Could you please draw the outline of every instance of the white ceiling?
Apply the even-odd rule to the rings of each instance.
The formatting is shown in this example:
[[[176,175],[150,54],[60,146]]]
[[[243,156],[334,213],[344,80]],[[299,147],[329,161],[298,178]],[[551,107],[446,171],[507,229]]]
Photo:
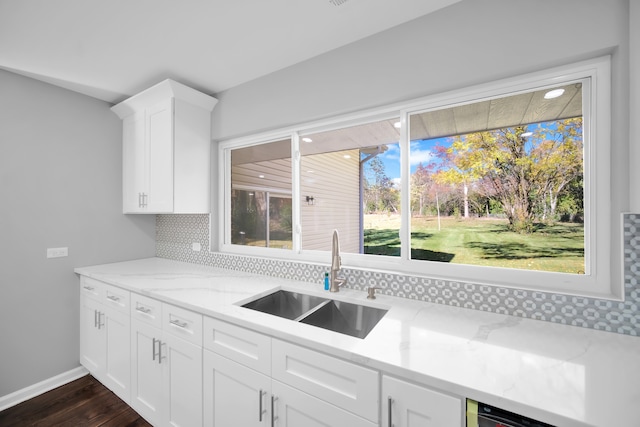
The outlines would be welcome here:
[[[113,103],[118,102],[166,78],[172,78],[211,95],[305,60],[453,4],[461,0],[145,0],[0,0],[0,68],[31,77]]]

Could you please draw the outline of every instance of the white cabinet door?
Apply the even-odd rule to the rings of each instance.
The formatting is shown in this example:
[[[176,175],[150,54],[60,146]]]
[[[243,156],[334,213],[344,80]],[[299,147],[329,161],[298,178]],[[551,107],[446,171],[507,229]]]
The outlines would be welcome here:
[[[131,343],[131,406],[148,421],[156,426],[172,426],[193,427],[202,426],[202,348],[172,335],[135,318],[132,322]]]
[[[160,425],[161,418],[163,377],[162,372],[163,368],[160,357],[160,344],[161,330],[138,320],[133,320],[131,331],[131,406],[147,420],[154,425]]]
[[[148,192],[148,188],[146,175],[148,166],[148,158],[147,154],[148,150],[145,138],[145,115],[143,111],[124,118],[123,123],[123,213],[130,213],[143,212],[147,209],[144,206],[145,201],[144,197]]]
[[[106,349],[105,330],[97,325],[104,322],[104,318],[99,319],[101,313],[102,305],[96,301],[84,295],[81,295],[80,302],[80,363],[91,372],[96,378],[100,379],[105,362]]]
[[[378,425],[373,423],[328,403],[274,380],[272,383],[272,392],[274,425],[278,427],[327,427],[329,426],[340,427],[346,426],[351,427],[373,427]]]
[[[111,308],[83,294],[81,300],[80,347],[80,361],[95,377],[127,403],[130,401],[130,319],[128,315]]]
[[[147,169],[148,191],[147,205],[144,209],[150,212],[173,212],[174,175],[173,164],[174,157],[173,104],[173,98],[147,108],[145,122],[145,127],[148,151],[147,155],[148,163]]]
[[[164,331],[162,341],[163,391],[163,406],[164,412],[162,425],[178,427],[195,427],[202,426],[202,348],[196,345],[176,337]]]
[[[130,402],[130,317],[125,314],[109,308],[105,308],[104,328],[106,341],[105,346],[104,377],[103,383],[123,400],[128,403]]]
[[[423,387],[384,375],[382,379],[382,427],[461,427],[463,409],[461,400],[457,398]]]
[[[269,377],[205,349],[203,362],[204,370],[203,374],[204,388],[204,426],[209,427],[215,427],[238,426],[249,427],[270,426],[271,417],[270,404],[271,381]]]

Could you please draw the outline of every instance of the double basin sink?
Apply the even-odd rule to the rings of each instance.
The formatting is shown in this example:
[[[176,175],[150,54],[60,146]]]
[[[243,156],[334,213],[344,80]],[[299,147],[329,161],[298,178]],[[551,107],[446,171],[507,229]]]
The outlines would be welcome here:
[[[268,295],[259,298],[242,305],[243,307],[325,329],[359,338],[365,338],[386,313],[388,310],[311,295],[283,290],[279,290]]]

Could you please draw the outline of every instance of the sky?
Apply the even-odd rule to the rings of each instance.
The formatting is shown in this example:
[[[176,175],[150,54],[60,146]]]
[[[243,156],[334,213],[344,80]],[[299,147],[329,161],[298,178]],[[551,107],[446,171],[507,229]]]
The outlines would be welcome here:
[[[421,163],[426,166],[435,158],[435,145],[447,146],[450,145],[450,138],[435,138],[437,139],[411,141],[410,150],[410,173],[415,172],[417,166]],[[379,156],[385,166],[385,174],[395,182],[399,182],[401,174],[400,169],[400,145],[397,143],[388,145],[388,150]]]

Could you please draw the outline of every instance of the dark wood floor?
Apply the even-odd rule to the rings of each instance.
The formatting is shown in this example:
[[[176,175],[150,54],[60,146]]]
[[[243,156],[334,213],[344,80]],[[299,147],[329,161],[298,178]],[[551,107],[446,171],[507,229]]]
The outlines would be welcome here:
[[[88,375],[84,377],[0,412],[0,426],[4,427],[43,426],[94,427],[98,426],[125,427],[152,426],[125,403],[91,376]]]

